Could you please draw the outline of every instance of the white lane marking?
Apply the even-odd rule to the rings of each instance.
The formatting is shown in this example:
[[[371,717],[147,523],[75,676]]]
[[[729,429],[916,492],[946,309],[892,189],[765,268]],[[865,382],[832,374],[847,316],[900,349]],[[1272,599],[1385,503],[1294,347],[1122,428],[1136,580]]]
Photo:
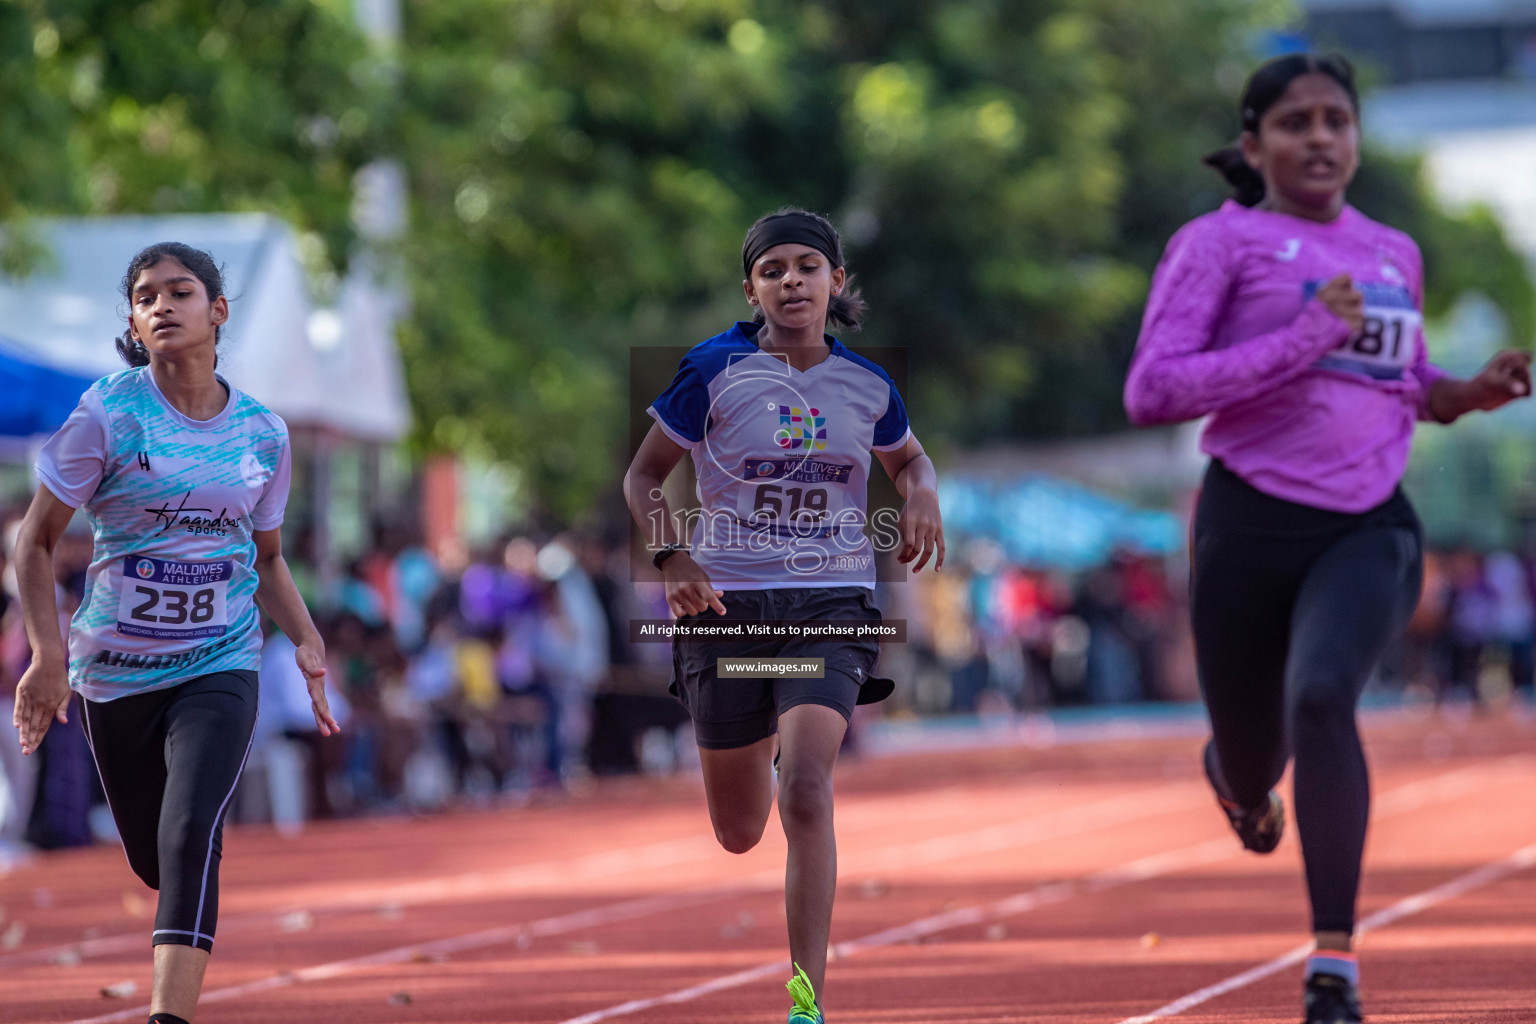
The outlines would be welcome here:
[[[331,978],[369,967],[492,946],[526,937],[574,931],[777,887],[783,876],[780,870],[768,870],[752,876],[735,889],[707,888],[700,891],[659,895],[603,906],[526,925],[510,925],[431,942],[413,944],[203,993],[200,1004],[309,981]],[[968,924],[1011,916],[1082,893],[1093,893],[1235,856],[1231,838],[1225,837],[1178,850],[1151,855],[1088,875],[1083,881],[1048,884],[983,907],[963,908],[835,945],[834,954],[844,956]],[[1173,793],[1187,784],[1175,783],[1142,793],[1108,798],[1015,828],[1016,846],[1125,823],[1103,821],[1105,812],[1129,801],[1137,811],[1130,818],[1165,813],[1167,806],[1152,807],[1158,794],[1174,805]],[[1470,766],[1403,785],[1381,796],[1389,810],[1377,817],[1387,817],[1461,795],[1476,787],[1474,777],[1488,773],[1489,764]],[[662,996],[623,1004],[561,1024],[586,1024],[656,1006],[681,1002],[755,981],[785,970],[788,961],[775,961]],[[992,826],[969,834],[982,836],[986,848],[980,851],[948,841],[942,851],[927,840],[880,852],[880,862],[904,863],[901,851],[924,852],[926,863],[1000,849]],[[133,1020],[149,1011],[147,1006],[69,1022],[73,1024],[102,1024]],[[1498,771],[1531,760],[1526,754],[1496,761],[1491,767]],[[1053,831],[1041,823],[1054,820],[1059,827]]]
[[[947,930],[1011,917],[1088,892],[1096,892],[1212,860],[1216,842],[1207,842],[1179,851],[1160,855],[1162,870],[1150,870],[1142,866],[1147,858],[1091,874],[1080,881],[1069,881],[1042,885],[995,902],[948,911],[833,945],[832,952],[839,959],[874,949],[923,938]],[[788,961],[776,961],[656,997],[634,1000],[565,1020],[560,1024],[591,1024],[661,1006],[678,1003],[745,984],[788,969]],[[1219,843],[1227,852],[1221,857],[1232,857],[1232,841],[1226,838]]]
[[[251,911],[226,916],[220,922],[220,935],[275,926],[281,918],[300,911],[315,916],[360,912],[388,905],[403,907],[446,899],[510,895],[520,888],[532,889],[593,879],[609,880],[624,873],[646,873],[719,857],[719,845],[711,838],[697,835],[665,840],[641,846],[594,852],[571,860],[537,861],[490,872],[474,871],[373,887],[292,903],[270,911]],[[87,958],[139,951],[146,945],[143,931],[125,933],[0,955],[0,968],[47,965],[62,956]],[[888,824],[891,803],[904,798],[910,814],[910,798],[878,797],[863,798],[840,813],[840,834],[844,836]],[[933,794],[935,803],[963,792],[958,786]]]
[[[739,896],[769,892],[782,884],[782,870],[772,868],[749,877],[744,883],[728,887],[712,886],[680,893],[663,894],[602,906],[525,925],[508,925],[450,938],[407,945],[359,957],[346,959],[206,992],[200,997],[200,1005],[300,983],[331,978],[368,968],[591,928]],[[981,836],[982,849],[957,841],[937,849],[932,838],[879,852],[894,855],[894,863],[913,863],[901,856],[906,849],[924,863],[1035,843],[1164,813],[1189,800],[1177,793],[1185,784],[1168,784],[1143,792],[1110,797],[1095,803],[1046,816],[1038,821],[1010,827],[1011,843],[1004,844],[997,825],[943,840]],[[148,1005],[70,1022],[74,1024],[102,1024],[131,1020],[148,1013]],[[735,984],[741,984],[773,972],[756,967]],[[1121,810],[1130,812],[1125,818],[1105,822],[1108,813]]]
[[[604,851],[567,861],[534,862],[491,873],[474,872],[346,892],[336,896],[288,905],[272,911],[246,912],[219,922],[221,936],[234,931],[273,926],[278,918],[301,911],[311,914],[357,912],[391,904],[402,906],[444,898],[483,896],[507,889],[573,882],[596,878],[607,879],[625,872],[648,872],[714,856],[719,849],[716,843],[697,837],[670,840],[616,851]],[[0,958],[0,968],[50,963],[67,950],[86,957],[139,950],[146,944],[143,931],[136,932],[14,953]]]
[[[483,947],[582,930],[655,914],[673,911],[743,893],[745,888],[732,891],[708,891],[652,896],[531,922],[508,925],[469,934],[393,948],[377,953],[332,962],[202,993],[198,1005],[223,1001],[300,983],[328,979],[371,967],[426,959]],[[70,1024],[101,1024],[142,1019],[150,1010],[146,1005],[74,1021]]]
[[[1403,899],[1364,919],[1357,928],[1359,934],[1380,928],[1518,872],[1536,865],[1536,843],[1497,861],[1473,870],[1438,886]],[[1180,1014],[1187,1010],[1301,963],[1312,951],[1312,944],[1308,943],[1292,949],[1274,959],[1177,999],[1147,1014],[1122,1020],[1118,1024],[1147,1024]]]
[[[832,950],[838,958],[927,936],[946,930],[1010,917],[1081,894],[1095,893],[1237,856],[1230,836],[1146,857],[1090,874],[1081,880],[1047,884],[990,904],[958,909],[833,945]],[[1489,765],[1473,765],[1427,779],[1409,783],[1383,794],[1378,804],[1386,807],[1376,818],[1394,817],[1436,802],[1454,799],[1475,788],[1477,776],[1487,776]],[[627,1002],[566,1020],[560,1024],[591,1024],[665,1005],[671,1005],[752,982],[787,969],[787,961],[775,961],[666,994]],[[1492,767],[1501,771],[1530,760],[1525,754],[1496,761]]]

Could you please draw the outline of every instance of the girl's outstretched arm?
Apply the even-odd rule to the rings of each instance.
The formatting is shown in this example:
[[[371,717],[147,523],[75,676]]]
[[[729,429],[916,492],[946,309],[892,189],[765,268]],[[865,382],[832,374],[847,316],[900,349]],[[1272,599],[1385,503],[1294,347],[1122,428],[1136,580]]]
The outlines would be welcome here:
[[[1493,357],[1477,376],[1466,380],[1443,376],[1433,381],[1428,391],[1428,410],[1435,419],[1443,423],[1450,423],[1470,411],[1492,411],[1511,401],[1531,395],[1531,369],[1532,353],[1518,350],[1506,350]]]
[[[54,719],[67,723],[67,711],[71,696],[68,680],[67,650],[60,627],[52,555],[75,510],[44,485],[39,487],[19,531],[15,552],[16,572],[25,624],[32,653],[30,663],[16,688],[13,716],[24,755],[37,750]]]
[[[282,555],[280,529],[254,531],[256,546],[255,568],[259,581],[256,600],[296,647],[295,659],[305,677],[317,728],[326,737],[341,730],[329,709],[325,689],[326,663],[324,645]]]

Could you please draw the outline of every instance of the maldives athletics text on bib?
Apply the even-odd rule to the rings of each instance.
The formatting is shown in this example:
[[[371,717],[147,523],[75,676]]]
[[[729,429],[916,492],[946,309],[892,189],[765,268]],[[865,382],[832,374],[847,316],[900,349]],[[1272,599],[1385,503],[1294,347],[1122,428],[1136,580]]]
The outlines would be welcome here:
[[[137,554],[125,556],[116,631],[121,634],[191,645],[199,641],[224,635],[228,631],[227,596],[229,584],[234,575],[234,562],[230,560],[192,561],[166,559]]]

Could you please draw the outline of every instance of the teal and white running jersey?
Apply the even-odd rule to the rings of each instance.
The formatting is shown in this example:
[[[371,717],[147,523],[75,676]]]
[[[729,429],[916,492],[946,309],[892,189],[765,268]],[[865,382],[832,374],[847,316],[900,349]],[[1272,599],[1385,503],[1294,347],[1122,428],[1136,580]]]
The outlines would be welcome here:
[[[230,394],[223,411],[208,421],[192,420],[171,407],[145,366],[110,375],[91,386],[62,428],[44,446],[36,467],[42,483],[63,502],[86,511],[95,536],[84,601],[73,617],[69,641],[69,673],[72,687],[94,702],[164,688],[216,671],[258,669],[262,639],[257,611],[254,532],[280,526],[289,492],[291,464],[287,428],[279,417],[225,382]]]

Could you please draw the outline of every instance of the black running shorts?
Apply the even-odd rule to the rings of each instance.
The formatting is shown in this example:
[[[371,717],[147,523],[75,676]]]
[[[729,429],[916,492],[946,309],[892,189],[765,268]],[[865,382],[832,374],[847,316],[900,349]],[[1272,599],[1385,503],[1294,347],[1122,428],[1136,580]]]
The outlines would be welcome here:
[[[779,715],[799,704],[818,704],[836,709],[847,719],[856,703],[871,703],[888,697],[894,684],[870,675],[880,649],[874,638],[745,641],[678,638],[673,645],[674,678],[670,689],[691,713],[698,745],[706,749],[729,749],[750,745],[775,734]],[[728,591],[721,597],[726,616],[711,610],[678,619],[682,623],[722,620],[746,620],[785,624],[817,620],[881,622],[881,616],[867,587],[833,587]],[[719,658],[824,658],[823,678],[736,677],[719,678],[717,664]]]

